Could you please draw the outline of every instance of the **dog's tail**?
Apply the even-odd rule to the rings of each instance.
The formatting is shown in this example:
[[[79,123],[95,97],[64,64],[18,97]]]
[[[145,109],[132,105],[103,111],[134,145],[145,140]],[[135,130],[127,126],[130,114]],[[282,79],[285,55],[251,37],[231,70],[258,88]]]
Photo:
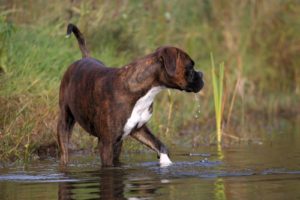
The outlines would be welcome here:
[[[83,58],[89,57],[89,52],[87,48],[86,49],[86,44],[84,38],[82,34],[79,30],[76,25],[69,23],[67,29],[67,33],[66,37],[70,37],[71,33],[73,32],[77,39],[82,55]]]

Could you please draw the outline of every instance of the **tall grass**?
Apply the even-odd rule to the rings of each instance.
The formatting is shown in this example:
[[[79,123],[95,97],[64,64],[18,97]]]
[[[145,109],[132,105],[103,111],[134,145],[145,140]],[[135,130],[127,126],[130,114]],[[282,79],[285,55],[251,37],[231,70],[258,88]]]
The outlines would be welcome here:
[[[7,60],[9,56],[8,55],[11,48],[11,44],[8,42],[15,29],[12,23],[9,23],[5,20],[7,20],[7,15],[12,12],[9,9],[8,11],[0,13],[0,42],[1,40],[0,47],[0,75],[6,71],[7,66]]]
[[[211,58],[211,62],[212,70],[211,68],[212,76],[213,93],[215,110],[216,126],[217,140],[218,146],[221,142],[222,138],[222,106],[223,100],[222,102],[223,96],[223,88],[224,68],[224,63],[221,63],[219,67],[218,74],[217,76],[216,69],[214,61],[213,55],[211,52],[210,56]]]
[[[195,96],[173,90],[159,94],[154,105],[154,112],[150,124],[154,132],[161,137],[192,146],[210,144],[211,131],[215,129],[215,108],[218,104],[211,101],[214,92],[211,86],[214,82],[213,77],[209,76],[211,68],[209,52],[213,49],[216,57],[225,61],[226,68],[223,89],[223,106],[219,105],[217,110],[224,108],[223,122],[226,126],[226,131],[237,137],[247,137],[239,134],[243,128],[248,138],[264,138],[263,134],[258,133],[251,124],[263,127],[266,120],[279,116],[292,117],[298,114],[299,92],[300,81],[299,60],[300,23],[299,19],[300,5],[295,1],[254,1],[250,0],[214,1],[175,0],[165,1],[98,1],[94,0],[64,1],[54,0],[47,4],[43,1],[3,0],[0,4],[0,53],[1,69],[6,72],[0,74],[0,151],[1,161],[9,158],[26,159],[42,145],[56,142],[56,122],[58,106],[58,90],[61,76],[69,64],[82,57],[74,38],[68,40],[64,38],[66,26],[69,22],[76,23],[84,34],[93,57],[101,60],[109,66],[122,66],[153,51],[159,46],[170,44],[186,50],[196,63],[196,69],[203,71],[206,84],[199,96],[202,111],[198,114],[199,102],[195,102]],[[82,133],[81,129],[76,127],[73,142],[79,148],[87,148],[93,139]],[[241,119],[248,121],[244,128]],[[220,130],[222,120],[218,118],[218,124]],[[5,33],[3,38],[3,30],[11,30]],[[197,119],[193,116],[196,111]]]

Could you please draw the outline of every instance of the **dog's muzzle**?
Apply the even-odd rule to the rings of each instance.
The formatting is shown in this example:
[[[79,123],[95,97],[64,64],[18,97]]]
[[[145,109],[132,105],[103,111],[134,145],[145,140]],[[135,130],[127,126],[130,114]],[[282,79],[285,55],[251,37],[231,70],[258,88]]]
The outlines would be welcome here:
[[[203,73],[201,72],[194,71],[192,75],[188,78],[188,83],[185,89],[185,91],[190,92],[198,93],[196,92],[198,92],[203,88],[204,84],[203,77]]]

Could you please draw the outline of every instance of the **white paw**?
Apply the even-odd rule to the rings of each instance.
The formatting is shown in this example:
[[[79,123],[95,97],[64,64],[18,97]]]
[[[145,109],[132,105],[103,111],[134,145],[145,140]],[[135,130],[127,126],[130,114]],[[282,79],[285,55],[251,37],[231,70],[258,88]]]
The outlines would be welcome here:
[[[172,164],[172,162],[169,158],[167,154],[161,153],[160,156],[160,166],[162,167],[166,167]]]

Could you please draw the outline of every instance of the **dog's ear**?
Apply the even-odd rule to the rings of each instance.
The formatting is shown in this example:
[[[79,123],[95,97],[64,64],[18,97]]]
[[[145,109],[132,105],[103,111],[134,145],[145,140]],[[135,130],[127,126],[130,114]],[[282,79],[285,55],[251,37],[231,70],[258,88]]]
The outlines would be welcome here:
[[[176,71],[176,64],[178,53],[176,48],[172,47],[162,47],[158,49],[157,48],[158,53],[158,57],[160,61],[163,65],[168,75],[172,77],[173,76],[175,75]]]

